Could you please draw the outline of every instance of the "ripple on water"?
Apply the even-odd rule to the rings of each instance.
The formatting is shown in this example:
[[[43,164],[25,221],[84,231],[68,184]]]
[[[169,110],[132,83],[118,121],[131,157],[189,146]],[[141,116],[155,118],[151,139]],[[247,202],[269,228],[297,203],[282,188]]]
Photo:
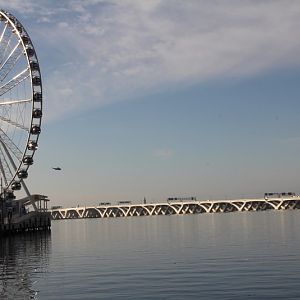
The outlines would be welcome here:
[[[1,244],[0,266],[2,270],[0,290],[2,299],[28,299],[32,297],[40,299],[199,299],[300,299],[299,279],[300,261],[300,237],[298,230],[300,224],[299,211],[273,212],[242,213],[160,217],[138,217],[119,219],[74,220],[53,222],[51,236],[33,236],[9,239]]]

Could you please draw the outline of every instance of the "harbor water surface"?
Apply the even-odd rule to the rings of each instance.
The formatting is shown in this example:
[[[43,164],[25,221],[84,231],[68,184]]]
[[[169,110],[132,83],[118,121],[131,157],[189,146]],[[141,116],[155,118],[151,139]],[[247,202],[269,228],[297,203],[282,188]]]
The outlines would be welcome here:
[[[300,210],[272,211],[217,214],[160,216],[107,219],[91,219],[52,221],[52,233],[37,233],[2,239],[0,250],[0,266],[1,270],[0,299],[191,299],[300,299]]]

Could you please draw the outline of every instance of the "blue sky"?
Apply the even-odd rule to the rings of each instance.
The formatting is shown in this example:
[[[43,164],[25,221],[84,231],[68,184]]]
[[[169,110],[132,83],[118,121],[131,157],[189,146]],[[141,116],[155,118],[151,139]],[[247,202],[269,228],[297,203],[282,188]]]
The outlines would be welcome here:
[[[259,196],[265,192],[280,191],[300,192],[298,176],[300,169],[299,157],[300,143],[299,127],[300,63],[300,1],[191,1],[161,0],[137,1],[122,0],[100,1],[94,0],[74,1],[0,1],[0,5],[17,16],[29,32],[36,47],[42,69],[45,105],[43,129],[34,167],[30,169],[28,185],[33,193],[47,194],[54,203],[66,206],[123,200],[139,201],[145,197],[151,201],[159,201],[171,196],[196,196],[200,199],[237,197],[245,195]],[[57,165],[63,168],[63,172],[55,172],[50,168]]]

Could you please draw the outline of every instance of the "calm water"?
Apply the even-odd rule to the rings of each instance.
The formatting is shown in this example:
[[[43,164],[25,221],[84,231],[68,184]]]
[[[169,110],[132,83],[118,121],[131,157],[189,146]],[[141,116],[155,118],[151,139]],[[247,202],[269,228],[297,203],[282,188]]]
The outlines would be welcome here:
[[[130,218],[53,221],[51,234],[37,234],[1,240],[0,255],[0,266],[1,270],[0,289],[1,299],[300,299],[300,211],[268,211],[270,212],[213,214],[182,216],[134,217]]]

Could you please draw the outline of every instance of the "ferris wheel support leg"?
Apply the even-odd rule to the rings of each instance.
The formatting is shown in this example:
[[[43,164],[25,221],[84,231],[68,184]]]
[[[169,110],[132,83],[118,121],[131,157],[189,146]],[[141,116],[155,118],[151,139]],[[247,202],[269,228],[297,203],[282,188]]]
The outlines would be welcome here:
[[[3,177],[5,184],[7,184],[7,180],[5,174],[3,166],[1,159],[0,157],[0,163],[1,177],[1,181]]]
[[[34,199],[33,201],[30,193],[24,181],[22,180],[21,179],[21,183],[25,191],[25,192],[29,198],[32,205],[35,211],[36,211],[38,210],[36,205],[34,201]]]
[[[22,179],[21,182],[21,183],[34,209],[36,211],[38,210],[36,205],[33,199],[32,198],[30,193],[26,185]],[[7,148],[5,144],[0,140],[4,150],[11,164],[11,165],[16,172],[17,170],[17,168]]]

